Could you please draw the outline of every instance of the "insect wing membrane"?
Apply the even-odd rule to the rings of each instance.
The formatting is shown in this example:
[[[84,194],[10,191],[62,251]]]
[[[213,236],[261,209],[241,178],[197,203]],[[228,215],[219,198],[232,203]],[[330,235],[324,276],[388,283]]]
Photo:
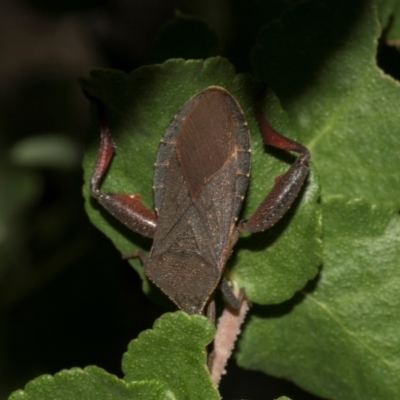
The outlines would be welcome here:
[[[250,167],[249,136],[243,113],[231,95],[222,88],[210,87],[192,98],[179,112],[165,132],[157,157],[155,175],[155,201],[158,214],[158,224],[150,257],[144,266],[146,275],[182,309],[190,313],[201,313],[204,307],[219,281],[223,265],[230,252],[229,240],[247,187],[248,173]]]
[[[178,137],[176,148],[179,162],[192,198],[194,201],[199,195],[204,186],[214,174],[216,174],[233,155],[235,142],[234,133],[232,127],[233,123],[231,110],[227,102],[225,93],[220,91],[208,91],[191,109],[185,119],[181,127],[181,131]]]

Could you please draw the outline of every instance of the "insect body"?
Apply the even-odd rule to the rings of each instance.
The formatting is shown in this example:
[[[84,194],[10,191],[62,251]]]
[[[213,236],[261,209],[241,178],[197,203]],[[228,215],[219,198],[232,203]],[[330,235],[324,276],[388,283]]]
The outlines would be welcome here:
[[[111,160],[114,148],[110,132],[104,121],[101,121],[101,145],[91,181],[91,193],[109,212],[134,231],[154,239],[149,258],[144,263],[144,272],[179,308],[191,314],[202,313],[218,285],[232,305],[237,308],[241,300],[235,298],[222,274],[224,266],[241,231],[257,232],[266,230],[281,218],[296,198],[308,173],[310,155],[305,147],[273,130],[259,110],[257,114],[265,143],[283,149],[299,152],[300,156],[283,176],[278,177],[271,191],[249,219],[238,223],[237,219],[248,184],[250,168],[250,143],[248,127],[243,112],[234,97],[221,87],[208,87],[190,99],[175,116],[166,130],[160,143],[155,164],[154,189],[155,212],[145,207],[137,195],[104,193],[99,188],[99,183]]]

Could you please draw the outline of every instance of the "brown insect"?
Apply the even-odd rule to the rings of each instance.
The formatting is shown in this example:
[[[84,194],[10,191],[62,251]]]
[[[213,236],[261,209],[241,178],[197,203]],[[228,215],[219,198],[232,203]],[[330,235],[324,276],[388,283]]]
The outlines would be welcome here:
[[[223,275],[224,266],[241,231],[259,232],[270,228],[283,216],[296,198],[309,171],[310,152],[304,146],[278,133],[272,128],[257,108],[257,115],[265,144],[285,150],[299,152],[299,156],[286,173],[276,178],[274,187],[248,220],[237,222],[248,184],[251,152],[249,132],[243,112],[234,97],[223,88],[211,86],[196,94],[180,109],[167,128],[161,140],[156,159],[154,177],[154,192],[155,212],[142,204],[140,195],[106,193],[99,190],[100,180],[108,167],[115,150],[110,131],[101,112],[101,143],[97,160],[91,179],[91,193],[105,209],[132,230],[153,239],[153,243],[148,260],[144,260],[144,273],[156,285],[181,309],[190,314],[202,313],[206,305],[211,303],[215,289],[219,286],[230,304],[238,309],[242,298],[236,298]]]

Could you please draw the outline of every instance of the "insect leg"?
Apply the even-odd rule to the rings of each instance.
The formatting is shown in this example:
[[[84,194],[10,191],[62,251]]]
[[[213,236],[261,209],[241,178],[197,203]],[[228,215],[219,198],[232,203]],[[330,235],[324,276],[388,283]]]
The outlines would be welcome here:
[[[265,118],[260,109],[257,108],[256,113],[263,136],[265,144],[284,150],[300,153],[300,155],[287,171],[282,175],[275,179],[275,183],[272,189],[249,219],[240,223],[239,228],[241,231],[260,232],[272,227],[288,210],[296,198],[307,176],[309,170],[310,154],[308,149],[299,143],[293,140],[288,138],[274,130]]]
[[[209,302],[206,309],[206,315],[210,322],[215,325],[216,319],[216,311],[215,300],[212,298]]]
[[[239,293],[238,296],[235,295],[232,289],[229,285],[225,277],[223,276],[221,280],[220,287],[221,290],[227,302],[232,308],[236,309],[236,310],[240,308],[242,302],[245,295],[245,291],[241,288]]]
[[[114,153],[115,147],[109,128],[105,120],[104,111],[101,105],[97,102],[99,111],[100,127],[100,146],[97,158],[90,182],[90,191],[92,196],[98,200],[101,205],[122,223],[132,230],[141,234],[147,237],[153,237],[155,231],[157,218],[154,211],[148,208],[142,203],[140,194],[125,194],[107,193],[100,190],[100,182],[109,165]]]

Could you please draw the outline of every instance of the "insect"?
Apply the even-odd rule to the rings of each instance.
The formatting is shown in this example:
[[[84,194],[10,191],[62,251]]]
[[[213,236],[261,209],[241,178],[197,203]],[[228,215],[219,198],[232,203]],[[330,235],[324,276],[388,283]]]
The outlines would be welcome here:
[[[214,290],[219,286],[227,300],[233,307],[239,308],[241,299],[235,296],[223,274],[223,268],[241,231],[260,232],[272,227],[285,213],[297,197],[309,171],[310,153],[306,147],[276,132],[269,124],[258,107],[256,113],[265,144],[284,150],[298,152],[299,156],[284,174],[276,178],[272,189],[248,220],[237,222],[249,180],[251,150],[249,132],[244,114],[235,98],[222,87],[210,86],[193,96],[178,112],[168,126],[160,142],[156,158],[154,176],[154,195],[155,211],[146,207],[138,194],[125,194],[107,193],[100,190],[100,182],[112,159],[115,147],[104,116],[100,112],[100,128],[101,142],[90,185],[91,194],[109,212],[129,228],[136,232],[153,239],[151,251],[143,266],[145,275],[168,296],[179,308],[190,314],[203,313],[206,306],[212,302]]]

